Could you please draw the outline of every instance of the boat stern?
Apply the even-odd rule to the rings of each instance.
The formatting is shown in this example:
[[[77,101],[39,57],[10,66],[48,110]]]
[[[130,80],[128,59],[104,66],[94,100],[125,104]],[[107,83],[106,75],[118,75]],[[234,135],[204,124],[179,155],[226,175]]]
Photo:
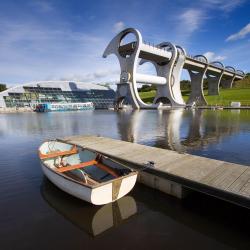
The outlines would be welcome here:
[[[113,180],[112,181],[105,184],[92,189],[91,198],[91,203],[95,204],[96,205],[101,205],[116,201],[130,192],[134,186],[136,182],[137,176],[137,172],[133,172],[127,176]]]

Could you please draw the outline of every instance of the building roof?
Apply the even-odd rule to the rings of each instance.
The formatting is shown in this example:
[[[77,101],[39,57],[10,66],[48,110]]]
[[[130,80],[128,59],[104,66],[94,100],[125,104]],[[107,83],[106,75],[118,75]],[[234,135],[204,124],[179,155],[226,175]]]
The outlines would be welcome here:
[[[108,90],[108,88],[97,84],[80,82],[78,81],[38,81],[34,82],[31,82],[11,87],[4,91],[0,92],[0,107],[5,105],[5,103],[3,98],[4,96],[8,96],[9,93],[23,93],[25,92],[24,87],[32,87],[53,88],[61,88],[62,91],[76,91],[97,90]]]

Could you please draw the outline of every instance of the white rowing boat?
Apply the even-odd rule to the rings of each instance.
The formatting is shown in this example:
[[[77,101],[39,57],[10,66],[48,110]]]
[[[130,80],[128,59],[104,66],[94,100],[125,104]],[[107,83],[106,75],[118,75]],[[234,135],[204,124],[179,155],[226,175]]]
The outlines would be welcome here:
[[[58,187],[64,191],[78,198],[96,205],[103,205],[117,200],[127,194],[135,185],[137,176],[137,172],[122,164],[121,164],[106,156],[75,145],[69,144],[55,140],[47,141],[42,144],[39,149],[39,157],[41,161],[42,169],[47,178]]]

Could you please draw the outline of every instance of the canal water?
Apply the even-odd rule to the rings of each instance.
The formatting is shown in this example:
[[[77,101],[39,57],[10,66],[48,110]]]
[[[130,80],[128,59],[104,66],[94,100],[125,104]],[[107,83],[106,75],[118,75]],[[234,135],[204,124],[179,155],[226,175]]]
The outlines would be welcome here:
[[[216,111],[206,110],[190,110],[117,112],[96,110],[95,111],[46,113],[0,114],[0,249],[115,249],[250,249],[250,215],[249,210],[200,194],[194,193],[182,201],[137,183],[132,192],[118,201],[104,206],[94,206],[74,198],[61,191],[48,181],[41,171],[37,154],[37,148],[45,139],[82,134],[100,135],[137,143],[184,152],[246,165],[250,165],[250,110],[220,110]]]

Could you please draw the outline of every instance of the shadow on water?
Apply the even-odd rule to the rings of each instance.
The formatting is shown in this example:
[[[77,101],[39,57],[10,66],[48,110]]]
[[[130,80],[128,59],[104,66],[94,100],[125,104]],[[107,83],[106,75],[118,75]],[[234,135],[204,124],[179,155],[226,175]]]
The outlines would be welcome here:
[[[150,211],[154,211],[162,214],[170,218],[174,221],[173,225],[175,229],[184,227],[190,229],[186,231],[188,237],[192,237],[193,245],[193,249],[199,249],[199,245],[201,242],[206,243],[202,237],[205,236],[216,241],[216,242],[221,243],[213,246],[217,249],[217,247],[222,249],[226,248],[241,249],[249,249],[250,245],[249,235],[250,219],[250,214],[249,210],[215,198],[194,192],[184,200],[177,200],[177,199],[151,189],[141,184],[133,191],[133,196],[137,202],[143,203]],[[184,235],[178,235],[178,240],[185,242],[186,240]],[[192,247],[184,244],[182,249],[191,248]],[[200,249],[211,249],[204,246],[200,246]],[[195,231],[195,235],[190,234],[189,230]],[[185,230],[180,230],[185,234]]]
[[[64,192],[59,189],[54,185],[53,185],[45,176],[41,185],[41,194],[45,201],[61,215],[66,219],[72,223],[91,236],[96,236],[106,231],[117,227],[123,223],[132,216],[136,214],[137,210],[136,203],[133,197],[129,196],[126,196],[113,203],[108,204],[101,206],[95,206],[88,203],[80,200],[71,196]]]
[[[95,238],[98,237],[98,244],[109,244],[110,237],[112,237],[113,246],[109,249],[116,249],[123,237],[130,240],[122,242],[122,249],[152,249],[153,246],[157,249],[197,249],[249,249],[250,245],[248,235],[250,223],[249,218],[249,211],[216,199],[195,193],[187,199],[181,201],[174,198],[148,188],[139,183],[130,195],[126,196],[114,203],[101,206],[94,206],[73,197],[65,193],[54,186],[51,182],[44,178],[41,187],[41,195],[50,207],[52,207],[58,214],[84,232]]]

